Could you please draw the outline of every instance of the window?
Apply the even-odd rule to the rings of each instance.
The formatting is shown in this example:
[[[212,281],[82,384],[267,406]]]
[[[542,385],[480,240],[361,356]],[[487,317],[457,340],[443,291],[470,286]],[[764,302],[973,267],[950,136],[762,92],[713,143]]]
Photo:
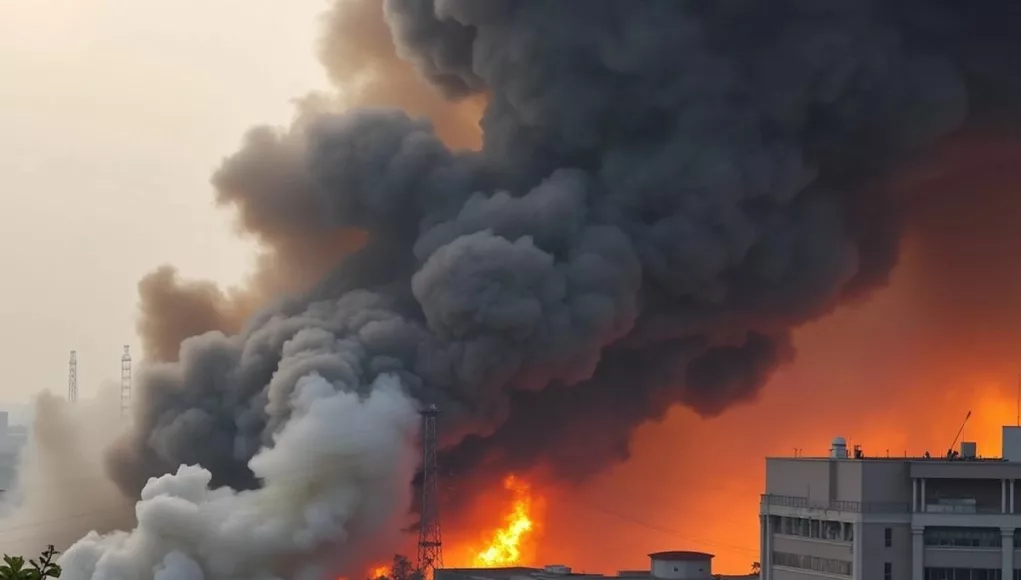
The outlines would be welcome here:
[[[885,547],[889,548],[892,547],[892,528],[888,527],[885,530]]]
[[[831,541],[852,541],[851,533],[852,527],[839,521],[819,520],[813,520],[802,518],[778,517],[775,529],[775,533]]]
[[[1001,569],[977,569],[955,568],[930,568],[926,567],[924,574],[925,580],[1002,580]],[[1017,578],[1017,571],[1014,572],[1014,578]]]
[[[884,580],[892,580],[892,563],[886,562],[884,565]],[[887,532],[891,531],[887,527]],[[889,539],[889,533],[888,536]]]
[[[806,555],[781,552],[773,552],[773,565],[783,567],[804,569],[836,575],[852,577],[852,566],[851,562],[832,559],[828,559]]]
[[[995,528],[926,527],[924,534],[924,542],[926,546],[1001,548],[1002,537],[999,529]]]

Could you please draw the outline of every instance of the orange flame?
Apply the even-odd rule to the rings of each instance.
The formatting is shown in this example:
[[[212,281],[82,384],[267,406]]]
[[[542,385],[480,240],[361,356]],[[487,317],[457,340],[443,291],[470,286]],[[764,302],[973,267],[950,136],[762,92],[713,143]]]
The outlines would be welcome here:
[[[490,568],[520,564],[522,544],[534,530],[535,526],[532,515],[533,501],[530,485],[510,474],[504,481],[504,487],[513,493],[514,500],[511,510],[505,517],[505,526],[494,531],[486,548],[476,554],[473,561],[474,566],[480,568]]]
[[[389,566],[385,565],[373,566],[375,567],[370,568],[368,575],[368,580],[375,580],[379,578],[385,577],[389,578],[391,570]]]

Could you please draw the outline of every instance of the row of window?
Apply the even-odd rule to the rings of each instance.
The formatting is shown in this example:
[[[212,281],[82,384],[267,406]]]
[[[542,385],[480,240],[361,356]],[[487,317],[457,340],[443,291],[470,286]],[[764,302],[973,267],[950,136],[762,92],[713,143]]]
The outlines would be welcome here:
[[[924,543],[928,546],[957,547],[977,547],[998,548],[1002,546],[1002,536],[999,528],[975,528],[953,527],[926,527],[923,534]]]
[[[1001,569],[977,569],[955,568],[932,568],[926,567],[924,574],[924,580],[1002,580]],[[1013,570],[1013,580],[1021,580],[1021,570]]]
[[[1002,574],[1000,569],[979,569],[957,568],[937,568],[927,567],[924,571],[924,580],[1002,580]],[[1021,580],[1021,569],[1013,569],[1012,580]]]
[[[932,527],[926,527],[924,534],[924,543],[928,546],[951,547],[980,547],[997,548],[1002,546],[1002,535],[998,528]],[[853,541],[853,526],[843,525],[839,522],[808,520],[800,518],[780,518],[778,532],[802,537],[835,540]],[[888,527],[884,529],[884,546],[890,549],[893,545],[893,535],[892,528]],[[1021,533],[1016,533],[1013,539],[1014,547],[1021,547]]]
[[[811,570],[820,572],[851,576],[853,571],[849,562],[778,552],[774,552],[774,565]],[[1001,569],[936,568],[926,567],[924,573],[924,580],[1002,580]],[[884,564],[884,580],[892,580],[892,564],[888,562]],[[1012,580],[1021,580],[1021,569],[1014,569]]]
[[[998,548],[1002,547],[1002,534],[998,528],[934,527],[926,527],[923,535],[925,545],[929,546],[952,547],[967,547]],[[1012,539],[1013,547],[1021,549],[1021,530],[1017,530]]]
[[[776,526],[776,533],[816,539],[822,539],[836,541],[853,541],[853,526],[841,522],[791,517],[779,517]]]
[[[848,576],[852,576],[852,563],[848,561],[782,552],[773,552],[773,565],[782,566],[838,575]]]

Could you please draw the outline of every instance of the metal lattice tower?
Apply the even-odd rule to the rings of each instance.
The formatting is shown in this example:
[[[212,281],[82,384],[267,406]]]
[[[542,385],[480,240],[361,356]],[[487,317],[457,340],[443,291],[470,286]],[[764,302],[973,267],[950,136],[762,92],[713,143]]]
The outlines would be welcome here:
[[[132,360],[130,354],[128,345],[124,345],[123,354],[121,360],[121,388],[120,409],[122,417],[127,416],[130,409],[132,385]]]
[[[76,402],[78,398],[77,369],[77,358],[75,349],[70,351],[69,366],[68,383],[67,398],[69,402]]]
[[[438,412],[436,405],[431,405],[421,412],[423,419],[422,439],[423,457],[423,470],[421,516],[418,552],[418,568],[426,578],[433,578],[433,570],[443,567],[442,544],[442,535],[439,516],[439,510],[436,423]]]

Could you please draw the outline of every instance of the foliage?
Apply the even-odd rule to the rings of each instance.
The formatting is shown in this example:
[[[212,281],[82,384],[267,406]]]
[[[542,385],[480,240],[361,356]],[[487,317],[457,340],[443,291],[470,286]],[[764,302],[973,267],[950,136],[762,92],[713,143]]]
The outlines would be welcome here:
[[[399,554],[395,554],[388,575],[384,575],[369,580],[425,580],[423,572],[412,565],[407,557]]]
[[[24,556],[3,555],[3,565],[0,565],[0,580],[43,580],[47,578],[59,578],[61,574],[61,567],[55,563],[56,557],[59,553],[55,549],[51,544],[40,556],[38,560],[31,559],[26,567]]]

